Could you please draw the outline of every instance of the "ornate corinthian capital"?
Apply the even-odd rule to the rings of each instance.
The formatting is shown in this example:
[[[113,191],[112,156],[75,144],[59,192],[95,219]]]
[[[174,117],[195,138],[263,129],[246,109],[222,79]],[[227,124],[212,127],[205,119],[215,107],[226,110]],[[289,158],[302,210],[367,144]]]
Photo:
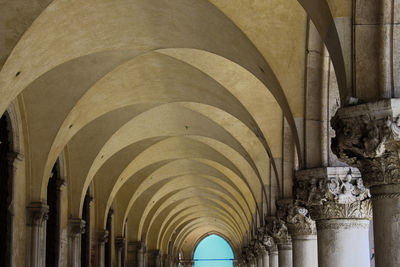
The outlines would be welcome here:
[[[337,155],[340,160],[360,169],[364,180],[367,186],[394,183],[400,183],[400,159],[399,155],[400,141],[400,99],[389,99],[376,102],[347,107],[339,109],[331,121],[332,128],[336,131],[336,136],[333,140],[332,145],[332,151]]]
[[[277,201],[277,216],[281,219],[286,222],[290,235],[316,235],[316,228],[315,221],[311,219],[308,209],[298,201],[294,201],[293,199],[282,199]]]
[[[272,236],[275,242],[278,246],[280,245],[291,244],[291,238],[289,234],[288,229],[286,226],[284,221],[275,217],[272,216],[268,216],[264,219],[266,219],[266,228],[269,235]]]
[[[324,168],[302,170],[296,172],[296,195],[298,202],[307,207],[310,212],[311,216],[314,220],[329,219],[349,219],[353,218],[360,219],[371,219],[372,214],[369,190],[364,187],[360,172],[356,168],[344,167],[328,167]]]
[[[85,226],[86,222],[84,220],[78,219],[70,219],[68,223],[69,233],[72,236],[80,235],[85,233]]]
[[[43,222],[45,222],[48,218],[49,206],[40,202],[34,202],[27,206],[27,224],[31,226],[42,226]]]

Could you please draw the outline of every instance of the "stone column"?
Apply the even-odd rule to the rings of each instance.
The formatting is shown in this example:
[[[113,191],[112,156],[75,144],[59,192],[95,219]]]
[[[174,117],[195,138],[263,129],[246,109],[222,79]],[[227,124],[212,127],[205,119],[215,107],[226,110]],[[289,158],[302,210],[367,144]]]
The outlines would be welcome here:
[[[400,266],[400,215],[400,159],[399,155],[400,149],[400,99],[389,99],[381,101],[340,108],[331,122],[333,129],[337,132],[331,148],[341,161],[358,168],[362,174],[364,182],[371,189],[374,224],[375,258],[376,267],[391,267]]]
[[[285,221],[292,239],[293,259],[293,267],[318,267],[318,257],[317,234],[315,221],[312,220],[307,209],[292,199],[282,199],[277,202],[278,206],[277,213],[278,217]]]
[[[123,251],[125,247],[125,238],[123,237],[117,237],[115,240],[116,257],[117,267],[123,267],[122,265],[123,261],[122,257],[123,255]]]
[[[278,249],[276,245],[275,245],[270,249],[269,254],[269,267],[277,267],[279,266],[278,253]]]
[[[293,267],[292,253],[292,249],[291,238],[288,232],[288,230],[283,220],[274,217],[268,216],[270,217],[266,217],[266,224],[267,222],[266,228],[269,233],[273,238],[276,244],[278,249],[279,267]]]
[[[105,244],[108,240],[108,236],[109,234],[107,230],[103,230],[103,231],[98,232],[98,256],[97,261],[98,263],[98,267],[104,267],[105,265]]]
[[[68,234],[69,238],[68,242],[69,244],[68,259],[68,266],[73,267],[80,267],[81,265],[81,236],[85,231],[85,221],[84,221],[80,219],[70,219],[68,223]]]
[[[371,217],[371,204],[369,198],[369,191],[363,186],[363,182],[360,174],[358,170],[350,167],[325,167],[327,168],[309,169],[296,172],[296,195],[299,201],[306,205],[310,211],[311,217],[315,220],[318,234],[318,267],[325,267],[350,266],[370,266],[369,253],[369,239],[368,230]]]
[[[27,253],[28,258],[27,262],[27,267],[40,267],[45,266],[46,250],[46,222],[48,215],[49,207],[41,202],[32,202],[27,208],[27,238],[29,246]]]
[[[138,241],[137,252],[137,267],[145,267],[145,260],[146,248],[144,242],[140,241],[139,243]]]
[[[263,248],[262,253],[262,265],[260,266],[264,267],[268,267],[270,266],[269,261],[269,253],[267,249],[265,248]]]

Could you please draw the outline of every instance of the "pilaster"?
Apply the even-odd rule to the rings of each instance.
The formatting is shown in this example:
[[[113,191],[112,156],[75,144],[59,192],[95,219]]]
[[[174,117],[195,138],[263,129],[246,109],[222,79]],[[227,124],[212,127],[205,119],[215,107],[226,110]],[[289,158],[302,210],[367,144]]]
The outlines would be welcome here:
[[[48,218],[49,207],[45,204],[41,202],[32,202],[27,208],[27,225],[28,229],[27,232],[28,236],[27,239],[29,245],[27,255],[28,253],[27,267],[40,267],[44,266],[45,262],[46,248],[46,222]]]
[[[122,267],[123,259],[122,260],[123,253],[122,253],[125,247],[125,238],[120,236],[121,237],[116,237],[115,242],[116,255],[117,267]]]
[[[80,219],[70,219],[68,223],[69,249],[68,266],[75,267],[80,267],[81,265],[81,236],[85,231],[85,221],[84,221]]]

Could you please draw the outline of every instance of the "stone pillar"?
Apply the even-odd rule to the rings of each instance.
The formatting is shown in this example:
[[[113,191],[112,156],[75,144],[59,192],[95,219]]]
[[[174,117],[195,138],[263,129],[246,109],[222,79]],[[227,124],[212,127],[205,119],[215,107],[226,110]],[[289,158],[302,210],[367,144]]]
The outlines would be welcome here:
[[[27,253],[28,258],[27,262],[27,267],[40,267],[45,266],[46,250],[46,222],[48,215],[49,207],[41,202],[32,202],[27,208],[27,238],[29,246]]]
[[[146,248],[144,242],[140,241],[139,243],[138,241],[137,252],[137,267],[145,267],[145,262]]]
[[[293,259],[293,267],[318,267],[318,257],[317,234],[315,221],[312,220],[307,209],[296,201],[292,199],[282,199],[277,202],[278,206],[277,213],[278,217],[285,221],[292,239]]]
[[[368,228],[371,217],[371,203],[369,199],[369,191],[363,186],[363,182],[360,174],[358,170],[350,167],[325,167],[327,168],[309,169],[296,172],[296,195],[299,201],[306,205],[316,223],[318,235],[318,267],[325,267],[350,266],[370,266],[369,253],[369,241]]]
[[[333,128],[336,132],[336,136],[332,143],[332,149],[341,161],[358,168],[362,174],[364,182],[371,189],[374,224],[375,258],[376,267],[391,267],[400,266],[400,215],[400,159],[399,155],[400,141],[400,99],[387,99],[381,101],[347,107],[339,109],[331,122]]]
[[[123,251],[125,247],[125,238],[123,237],[117,237],[115,240],[116,257],[117,267],[125,267],[123,266],[122,265],[123,261],[122,257],[123,255]]]
[[[265,267],[269,267],[270,263],[269,265],[269,254],[268,250],[264,248],[262,251],[262,265],[260,266]]]
[[[278,249],[279,267],[293,267],[292,260],[292,249],[291,238],[288,232],[288,230],[283,220],[279,219],[275,217],[270,216],[265,218],[267,223],[266,228],[269,233],[273,238],[276,244]]]
[[[80,267],[81,265],[81,236],[85,231],[85,221],[84,221],[80,219],[70,219],[68,223],[68,234],[69,238],[68,243],[69,243],[68,258],[68,266],[73,267]]]
[[[274,246],[270,249],[269,254],[269,267],[277,267],[279,266],[278,253],[278,248],[275,246]]]
[[[259,250],[257,253],[257,267],[263,267],[263,255],[262,250]]]
[[[107,230],[103,230],[103,231],[98,232],[98,256],[97,260],[98,264],[98,267],[104,267],[105,265],[105,243],[108,242],[108,236],[109,234]]]

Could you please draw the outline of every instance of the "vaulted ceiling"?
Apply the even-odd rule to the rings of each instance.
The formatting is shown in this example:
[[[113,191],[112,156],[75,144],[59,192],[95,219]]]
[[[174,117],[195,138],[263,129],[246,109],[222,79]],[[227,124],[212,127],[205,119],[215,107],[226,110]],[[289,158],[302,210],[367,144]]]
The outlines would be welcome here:
[[[271,195],[268,189],[273,182],[280,184],[279,170],[284,141],[283,128],[286,121],[290,130],[298,164],[303,165],[301,127],[298,123],[304,116],[304,81],[307,36],[309,16],[320,33],[334,64],[340,91],[344,96],[347,89],[346,72],[334,18],[351,16],[351,8],[346,0],[209,0],[81,0],[59,0],[50,1],[16,0],[0,2],[0,37],[0,114],[4,112],[13,100],[18,106],[21,113],[30,190],[28,196],[29,201],[45,200],[48,180],[53,166],[59,155],[63,155],[68,192],[68,213],[71,218],[81,218],[84,195],[92,183],[96,213],[95,227],[100,230],[105,227],[108,210],[113,207],[115,214],[116,235],[122,235],[127,220],[128,240],[144,240],[149,248],[167,252],[170,240],[178,250],[192,251],[194,244],[207,233],[216,232],[225,237],[236,250],[240,248],[243,238],[256,222],[255,215],[269,209]]]

